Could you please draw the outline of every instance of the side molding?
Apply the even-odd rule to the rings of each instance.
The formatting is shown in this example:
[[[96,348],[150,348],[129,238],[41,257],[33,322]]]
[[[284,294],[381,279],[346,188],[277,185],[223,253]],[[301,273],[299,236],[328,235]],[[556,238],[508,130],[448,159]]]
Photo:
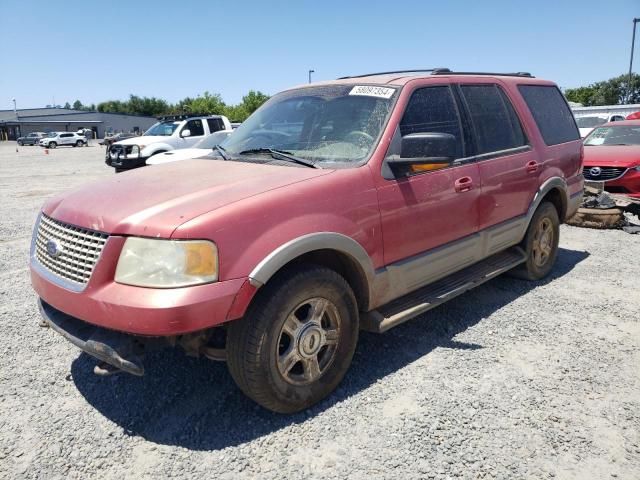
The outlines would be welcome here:
[[[265,284],[275,273],[288,263],[304,254],[317,250],[335,250],[348,255],[358,264],[366,276],[368,284],[372,284],[374,276],[374,268],[368,253],[358,242],[347,236],[333,232],[319,232],[298,237],[280,246],[261,261],[249,274],[249,281],[254,287],[258,288]]]

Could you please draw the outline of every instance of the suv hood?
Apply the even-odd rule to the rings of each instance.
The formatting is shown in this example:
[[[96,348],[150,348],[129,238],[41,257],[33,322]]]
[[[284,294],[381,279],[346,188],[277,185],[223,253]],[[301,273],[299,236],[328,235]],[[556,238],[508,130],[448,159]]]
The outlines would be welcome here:
[[[631,145],[627,146],[621,145],[584,146],[584,166],[600,166],[623,167],[629,168],[640,165],[640,146],[636,145]]]
[[[112,176],[101,181],[54,198],[45,204],[43,211],[46,215],[63,222],[98,231],[114,234],[169,238],[178,226],[198,216],[232,203],[287,185],[331,173],[333,170],[266,165],[251,163],[205,159],[184,161],[143,168]]]
[[[114,142],[114,144],[123,145],[141,145],[139,144],[148,145],[154,143],[165,142],[172,137],[168,136],[137,136]]]

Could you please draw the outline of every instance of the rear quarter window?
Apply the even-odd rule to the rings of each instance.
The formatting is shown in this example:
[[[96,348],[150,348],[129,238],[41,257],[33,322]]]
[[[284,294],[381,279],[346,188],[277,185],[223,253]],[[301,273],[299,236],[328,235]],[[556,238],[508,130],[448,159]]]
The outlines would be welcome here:
[[[519,85],[518,88],[526,103],[538,127],[546,145],[555,145],[581,139],[572,113],[567,103],[562,94],[557,87],[553,86],[539,85]]]

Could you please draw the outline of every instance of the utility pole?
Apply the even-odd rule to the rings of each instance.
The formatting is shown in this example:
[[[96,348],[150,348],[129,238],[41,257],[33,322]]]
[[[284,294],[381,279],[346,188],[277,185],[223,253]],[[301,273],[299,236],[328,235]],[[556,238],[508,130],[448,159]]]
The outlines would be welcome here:
[[[12,100],[14,109],[14,113],[17,119],[17,117],[18,117],[16,104],[16,100],[14,97]]]
[[[311,83],[311,74],[316,72],[314,71],[316,70],[310,69],[308,72],[308,83]]]
[[[631,50],[630,63],[628,78],[628,83],[627,90],[628,88],[627,100],[627,104],[631,104],[632,92],[633,92],[632,85],[632,70],[634,50],[635,39],[636,29],[636,25],[640,20],[640,18],[633,18],[633,30]]]

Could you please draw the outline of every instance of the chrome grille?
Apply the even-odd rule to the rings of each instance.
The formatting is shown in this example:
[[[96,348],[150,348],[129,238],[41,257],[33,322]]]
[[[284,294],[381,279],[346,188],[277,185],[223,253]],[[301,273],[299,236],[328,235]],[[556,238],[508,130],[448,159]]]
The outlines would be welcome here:
[[[43,267],[59,277],[84,285],[88,282],[102,250],[108,238],[107,234],[90,230],[59,222],[42,214],[35,241],[35,255],[38,261]],[[47,246],[48,242],[59,247],[61,251],[56,257],[48,252]]]
[[[595,181],[607,181],[614,180],[621,177],[626,172],[626,168],[606,167],[583,167],[583,175],[586,180]]]

